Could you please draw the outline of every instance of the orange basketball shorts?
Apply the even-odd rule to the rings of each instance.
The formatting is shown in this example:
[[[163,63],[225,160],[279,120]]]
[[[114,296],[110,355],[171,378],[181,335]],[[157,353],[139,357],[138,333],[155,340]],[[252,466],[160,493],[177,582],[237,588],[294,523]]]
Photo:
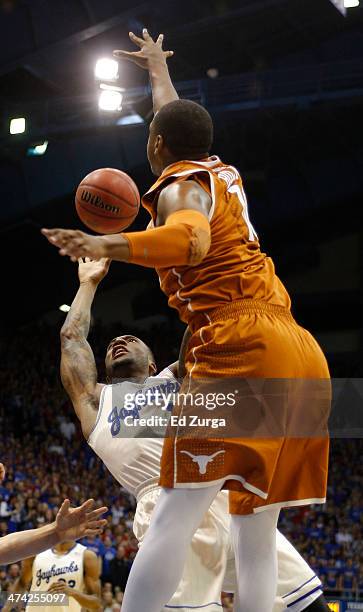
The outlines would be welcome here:
[[[181,398],[173,412],[173,422],[164,443],[161,465],[160,485],[169,488],[198,488],[220,483],[221,487],[230,491],[230,512],[234,514],[249,514],[272,506],[283,507],[325,502],[327,481],[329,441],[327,423],[330,411],[331,391],[329,371],[326,360],[318,344],[308,331],[297,325],[289,310],[281,306],[250,300],[240,300],[191,319],[189,326],[193,334],[189,344],[186,359],[187,374],[181,388]]]

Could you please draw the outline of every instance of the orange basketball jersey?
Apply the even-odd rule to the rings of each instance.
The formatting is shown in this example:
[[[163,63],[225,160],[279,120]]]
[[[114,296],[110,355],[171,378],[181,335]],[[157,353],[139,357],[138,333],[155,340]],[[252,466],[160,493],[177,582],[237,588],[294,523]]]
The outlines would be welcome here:
[[[181,320],[187,323],[193,318],[193,314],[205,313],[228,302],[240,299],[254,299],[290,308],[290,297],[276,274],[272,260],[261,252],[257,235],[249,219],[247,202],[240,175],[235,168],[224,164],[216,155],[203,161],[185,161],[174,163],[167,167],[157,181],[145,195],[142,201],[143,205],[150,213],[155,223],[157,215],[157,205],[159,194],[168,184],[192,179],[203,187],[211,196],[212,206],[209,216],[211,229],[211,247],[206,257],[198,265],[173,268],[163,268],[157,270],[163,292],[168,296],[170,306],[178,310]]]

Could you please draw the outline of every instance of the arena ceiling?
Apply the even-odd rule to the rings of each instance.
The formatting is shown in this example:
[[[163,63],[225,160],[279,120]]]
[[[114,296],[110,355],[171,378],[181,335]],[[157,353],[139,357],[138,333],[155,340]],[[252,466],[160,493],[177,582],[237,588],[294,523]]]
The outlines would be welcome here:
[[[290,248],[277,230],[282,221],[299,226],[303,243],[303,227],[317,211],[324,216],[324,206],[331,208],[330,231],[337,231],[333,221],[343,198],[354,216],[361,191],[361,146],[356,128],[362,109],[363,9],[354,9],[345,20],[328,0],[156,0],[152,2],[133,0],[0,0],[0,187],[1,255],[3,263],[3,282],[7,295],[0,306],[3,322],[22,323],[50,309],[74,289],[69,287],[69,263],[57,256],[39,235],[40,225],[77,225],[72,202],[74,188],[85,173],[96,167],[111,165],[123,168],[132,174],[142,191],[152,180],[145,161],[146,126],[120,128],[98,118],[93,71],[95,60],[117,48],[131,48],[127,33],[130,29],[138,33],[145,25],[152,34],[165,33],[166,47],[176,51],[170,66],[174,80],[182,85],[184,97],[191,95],[211,106],[217,118],[215,151],[240,167],[247,183],[247,189],[259,206],[256,216],[271,248]],[[121,64],[121,82],[127,96],[129,91],[145,91],[147,74],[130,65]],[[22,138],[12,139],[8,133],[8,119],[16,112],[33,114],[31,131]],[[318,167],[325,178],[328,160],[333,157],[342,180],[324,191],[313,171]],[[25,153],[30,142],[41,137],[50,139],[49,152],[41,159],[27,159]],[[120,266],[110,284],[145,273],[133,267]],[[256,102],[251,102],[259,75],[264,85]],[[293,197],[299,203],[292,219],[287,202]],[[207,74],[210,68],[218,70],[218,78],[210,79]],[[267,91],[272,104],[264,104]],[[142,216],[135,227],[142,227],[144,220]],[[77,106],[85,101],[91,106]]]

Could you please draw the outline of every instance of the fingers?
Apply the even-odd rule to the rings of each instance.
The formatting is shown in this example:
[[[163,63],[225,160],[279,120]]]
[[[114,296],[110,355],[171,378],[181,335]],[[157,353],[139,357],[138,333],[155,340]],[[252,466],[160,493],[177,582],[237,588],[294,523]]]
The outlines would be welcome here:
[[[148,32],[148,31],[145,27],[142,32],[143,36],[143,38],[145,41],[149,41],[153,39],[152,38]]]
[[[130,40],[140,47],[142,47],[144,43],[144,40],[141,38],[137,37],[134,33],[130,31],[129,34]]]
[[[157,37],[156,44],[158,44],[161,48],[163,43],[164,38],[164,34],[159,34],[158,39]]]
[[[165,51],[164,53],[166,57],[167,58],[172,57],[174,55],[174,51]]]
[[[60,582],[53,583],[49,588],[47,592],[50,593],[59,593],[63,591],[66,587],[66,584],[63,582],[58,581]]]
[[[60,517],[61,517],[68,513],[70,506],[70,501],[71,500],[68,499],[64,500],[60,508],[58,513]]]
[[[90,513],[91,513],[92,510],[95,502],[94,503],[94,499],[89,499],[83,503],[77,510],[85,514]]]
[[[119,59],[121,59],[132,60],[135,52],[130,52],[122,50],[114,50],[113,52],[113,56]]]
[[[57,228],[55,229],[42,229],[41,232],[48,240],[53,245],[60,249],[59,254],[63,256],[69,256],[73,262],[77,262],[79,258],[91,255],[90,246],[90,236],[79,230],[66,230]]]
[[[86,528],[95,530],[96,529],[100,530],[107,525],[107,520],[105,519],[100,519],[102,520],[88,521],[87,520]]]
[[[96,536],[101,534],[102,530],[103,529],[86,529],[84,532],[84,536]]]
[[[86,518],[87,522],[96,520],[100,516],[104,514],[104,513],[108,511],[108,508],[106,507],[103,507],[96,509],[86,514]]]

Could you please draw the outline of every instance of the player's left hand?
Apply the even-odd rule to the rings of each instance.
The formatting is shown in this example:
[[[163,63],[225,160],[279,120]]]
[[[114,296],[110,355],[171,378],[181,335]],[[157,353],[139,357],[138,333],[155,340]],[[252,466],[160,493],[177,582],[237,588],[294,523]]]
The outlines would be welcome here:
[[[55,521],[57,533],[59,541],[74,540],[87,536],[98,535],[107,523],[106,519],[100,519],[101,515],[108,511],[107,507],[103,507],[93,510],[94,500],[90,499],[83,503],[80,507],[74,508],[70,508],[70,501],[66,499],[59,510]]]
[[[78,230],[57,229],[42,229],[41,232],[48,240],[52,244],[60,249],[59,254],[65,256],[69,256],[74,263],[81,257],[88,257],[97,260],[105,256],[102,238],[101,236],[93,236]]]
[[[50,593],[56,593],[68,595],[68,596],[72,594],[72,588],[71,588],[63,581],[59,581],[55,583],[54,583],[49,587],[47,592]]]
[[[1,462],[0,464],[0,484],[1,484],[5,477],[6,471],[5,472],[5,467]]]
[[[87,257],[85,258],[80,258],[78,261],[79,264],[78,273],[80,284],[92,282],[98,285],[108,273],[111,261],[111,260],[107,258],[103,258],[99,260],[93,260]]]
[[[146,29],[144,27],[142,34],[142,38],[138,37],[132,32],[129,33],[130,40],[139,47],[140,51],[135,51],[131,52],[123,50],[114,50],[113,55],[118,58],[130,61],[142,68],[148,70],[152,67],[153,63],[165,62],[175,53],[172,51],[164,51],[162,47],[164,38],[163,34],[159,35],[155,42]]]

